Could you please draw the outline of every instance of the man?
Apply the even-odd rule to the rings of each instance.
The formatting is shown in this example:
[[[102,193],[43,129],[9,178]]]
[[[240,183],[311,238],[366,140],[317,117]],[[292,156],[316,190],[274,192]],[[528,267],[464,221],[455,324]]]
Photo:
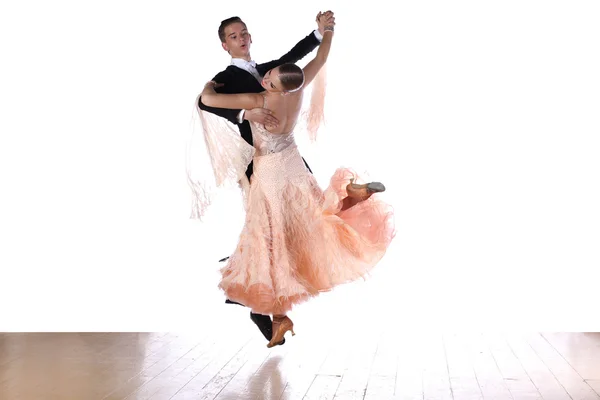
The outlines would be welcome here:
[[[318,28],[299,42],[287,53],[279,59],[257,65],[251,58],[250,54],[251,36],[245,23],[238,17],[231,17],[221,22],[218,32],[223,49],[231,55],[231,63],[227,68],[216,75],[212,80],[224,85],[218,88],[217,92],[230,94],[239,93],[259,93],[264,90],[260,83],[264,74],[273,68],[286,63],[295,63],[303,58],[315,49],[320,43],[324,34]],[[200,96],[198,105],[200,109],[215,114],[228,120],[239,128],[241,136],[248,144],[253,145],[252,134],[249,121],[253,121],[264,125],[277,125],[278,121],[269,110],[262,108],[250,110],[232,110],[208,107],[202,103],[202,99]],[[267,340],[270,341],[272,336],[272,322],[270,316],[258,314],[250,312],[251,319],[258,327]],[[317,21],[321,18],[334,19],[332,11],[317,14]],[[253,171],[253,163],[251,162],[246,171],[246,175],[249,181]],[[226,299],[226,303],[239,304]],[[305,161],[306,168],[312,172],[308,166]],[[278,344],[285,344],[284,339]],[[219,261],[226,261],[226,257]]]

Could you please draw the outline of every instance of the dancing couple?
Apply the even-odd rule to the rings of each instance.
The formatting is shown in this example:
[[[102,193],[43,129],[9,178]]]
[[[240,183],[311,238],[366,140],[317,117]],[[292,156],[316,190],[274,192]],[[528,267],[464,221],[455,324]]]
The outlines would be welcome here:
[[[335,18],[331,10],[317,15],[317,29],[302,40],[280,59],[257,65],[250,57],[251,36],[244,22],[236,16],[223,21],[218,30],[223,49],[231,55],[231,64],[207,83],[197,100],[197,110],[204,123],[204,134],[209,150],[215,176],[235,175],[244,193],[246,214],[245,223],[235,250],[221,270],[222,276],[219,286],[224,292],[228,302],[251,308],[251,317],[268,341],[267,347],[284,344],[286,331],[294,334],[292,321],[287,315],[294,306],[336,286],[365,276],[383,257],[394,235],[393,210],[375,194],[386,189],[379,182],[363,183],[352,169],[338,168],[325,191],[320,188],[309,167],[300,154],[293,136],[315,128],[323,113],[324,83],[320,72],[326,63],[334,35]],[[237,137],[206,122],[207,112],[226,119],[239,128]],[[301,111],[305,89],[313,83],[308,129],[300,129]],[[303,69],[294,64],[318,47],[316,55]]]

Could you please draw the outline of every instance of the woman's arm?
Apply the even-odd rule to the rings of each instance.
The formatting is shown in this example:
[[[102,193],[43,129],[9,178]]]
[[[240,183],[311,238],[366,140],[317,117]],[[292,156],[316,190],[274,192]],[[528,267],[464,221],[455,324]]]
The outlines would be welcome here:
[[[213,81],[209,81],[205,86],[201,96],[201,100],[204,105],[215,108],[238,109],[244,109],[249,110],[262,107],[264,102],[262,94],[252,93],[230,94],[215,93],[217,92],[213,88],[221,86]]]
[[[334,24],[332,17],[328,18],[322,17],[324,21],[319,23],[325,24],[323,38],[316,55],[315,58],[308,63],[303,69],[305,77],[304,87],[311,83],[320,70],[326,63],[331,46],[332,39],[335,22]]]
[[[206,111],[215,115],[226,119],[234,124],[240,124],[240,121],[238,120],[238,116],[241,110],[239,109],[229,109],[210,107],[206,105],[202,102],[202,99],[199,95],[198,102],[198,106],[201,110]],[[236,83],[236,76],[232,72],[230,68],[227,68],[216,75],[212,80],[213,81],[222,83],[225,86],[229,86],[230,90],[233,87],[237,87]]]

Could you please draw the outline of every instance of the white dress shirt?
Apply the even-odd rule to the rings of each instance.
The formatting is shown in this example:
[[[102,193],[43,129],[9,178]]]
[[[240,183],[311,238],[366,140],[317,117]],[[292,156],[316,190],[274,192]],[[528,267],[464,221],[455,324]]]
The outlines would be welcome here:
[[[256,68],[256,62],[252,60],[248,61],[244,59],[238,58],[231,58],[231,64],[250,73],[256,78],[259,83],[261,82],[263,77],[259,74]],[[323,37],[317,29],[313,33],[319,42],[322,42]],[[238,115],[238,122],[242,124],[245,110],[241,110],[241,111]]]

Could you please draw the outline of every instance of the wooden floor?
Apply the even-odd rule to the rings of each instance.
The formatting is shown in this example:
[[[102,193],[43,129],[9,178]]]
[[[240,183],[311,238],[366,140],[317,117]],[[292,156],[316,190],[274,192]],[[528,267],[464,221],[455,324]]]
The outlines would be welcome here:
[[[211,399],[225,400],[242,399],[551,399],[600,399],[600,333],[461,333],[387,329],[386,321],[366,326],[358,319],[302,324],[296,321],[296,336],[288,338],[285,345],[270,350],[245,313],[241,311],[227,321],[218,320],[195,333],[62,333],[0,334],[0,400],[79,399],[83,400],[150,399],[154,400]]]

